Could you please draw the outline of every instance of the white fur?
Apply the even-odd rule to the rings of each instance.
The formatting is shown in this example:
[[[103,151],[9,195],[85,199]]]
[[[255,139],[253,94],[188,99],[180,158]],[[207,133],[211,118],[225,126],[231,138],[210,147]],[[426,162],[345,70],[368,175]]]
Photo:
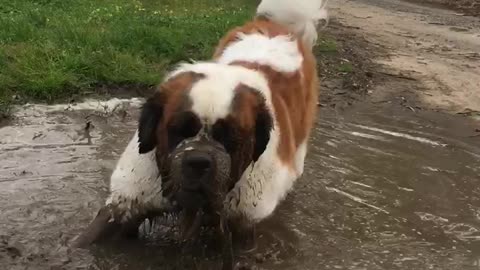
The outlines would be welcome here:
[[[110,183],[110,195],[105,204],[113,204],[118,208],[125,211],[125,216],[122,218],[128,218],[133,214],[132,211],[146,211],[149,209],[153,209],[157,210],[166,207],[165,201],[162,196],[161,182],[155,158],[155,150],[145,154],[139,154],[138,139],[138,131],[136,131],[133,137],[122,154],[111,176]],[[132,204],[136,199],[139,203],[138,207],[132,210]]]
[[[273,20],[279,23],[287,26],[298,35],[301,36],[304,42],[311,47],[314,46],[318,38],[317,27],[320,21],[323,20],[328,21],[328,16],[326,6],[328,0],[298,0],[294,1],[290,0],[262,0],[257,9],[257,14],[264,14],[268,16]]]
[[[207,124],[213,124],[219,119],[226,117],[230,111],[230,107],[235,94],[235,88],[241,83],[258,90],[263,94],[268,104],[271,104],[271,98],[267,81],[261,73],[238,66],[234,66],[223,64],[207,62],[201,62],[193,64],[182,64],[173,74],[190,71],[206,75],[206,78],[199,80],[190,91],[190,97],[192,101],[192,110]]]
[[[244,217],[255,223],[269,216],[291,188],[296,178],[295,172],[291,170],[280,161],[278,155],[279,133],[277,124],[272,132],[270,140],[265,151],[256,163],[249,166],[244,173],[241,179],[227,196],[225,203],[226,208],[231,216],[239,216]]]
[[[295,165],[297,172],[297,176],[299,177],[303,174],[304,168],[304,161],[307,153],[308,147],[307,148],[308,140],[305,140],[298,148],[295,157]]]
[[[294,37],[288,36],[277,36],[272,38],[258,33],[248,34],[239,33],[238,40],[229,45],[225,49],[220,57],[217,61],[220,63],[229,64],[236,61],[241,61],[254,62],[260,64],[269,66],[279,72],[293,72],[300,69],[303,59],[298,47],[297,41]]]
[[[241,179],[235,186],[233,190],[228,194],[226,201],[226,208],[230,211],[230,215],[237,216],[242,216],[253,222],[258,222],[272,214],[279,202],[284,199],[297,179],[303,174],[304,162],[307,150],[306,142],[299,147],[295,156],[296,171],[292,170],[280,161],[277,150],[279,145],[279,140],[280,134],[277,127],[271,134],[271,138],[266,150],[255,164],[251,164],[247,169]]]

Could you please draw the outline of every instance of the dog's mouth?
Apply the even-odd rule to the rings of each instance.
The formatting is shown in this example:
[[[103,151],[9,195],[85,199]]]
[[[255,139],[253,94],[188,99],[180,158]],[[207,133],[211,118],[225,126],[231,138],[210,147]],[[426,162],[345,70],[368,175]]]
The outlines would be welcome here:
[[[163,195],[176,204],[181,214],[180,225],[183,237],[187,239],[191,238],[199,229],[203,225],[217,227],[224,210],[224,201],[228,192],[228,188],[230,184],[230,157],[224,148],[213,142],[207,141],[195,141],[185,143],[173,151],[169,164],[169,171],[168,178],[162,179],[163,183]]]
[[[206,195],[196,190],[192,190],[184,189],[183,190],[179,190],[175,195],[175,200],[182,209],[186,209],[187,210],[192,211],[205,208],[208,203],[208,199]]]
[[[182,185],[182,183],[178,184],[178,186],[172,190],[172,194],[171,198],[179,205],[182,210],[195,211],[201,209],[206,213],[213,212],[219,212],[223,211],[223,204],[228,191],[225,184],[229,179],[226,177],[220,177],[224,174],[217,174],[208,179],[202,179],[202,183],[198,185]],[[192,181],[200,181],[196,179]]]
[[[202,227],[217,228],[224,222],[224,214],[223,203],[226,196],[226,192],[198,189],[193,189],[186,187],[184,188],[179,188],[175,193],[173,197],[180,210],[179,227],[182,241],[186,241],[197,238],[200,233]]]
[[[219,212],[223,210],[223,203],[228,192],[227,188],[229,180],[228,174],[225,172],[215,172],[202,178],[184,179],[186,178],[181,176],[177,177],[174,173],[164,184],[163,195],[180,207],[181,210],[195,211],[202,208],[204,212]]]

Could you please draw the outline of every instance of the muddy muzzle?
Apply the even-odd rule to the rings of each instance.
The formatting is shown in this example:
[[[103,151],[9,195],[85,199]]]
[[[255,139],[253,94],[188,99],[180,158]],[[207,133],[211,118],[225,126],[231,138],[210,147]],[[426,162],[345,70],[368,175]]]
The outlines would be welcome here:
[[[220,211],[227,191],[230,169],[230,158],[223,146],[212,140],[203,139],[197,140],[186,141],[174,151],[174,157],[172,163],[172,181],[174,181],[175,191],[174,198],[183,209],[193,210],[204,209],[210,209],[214,211]]]

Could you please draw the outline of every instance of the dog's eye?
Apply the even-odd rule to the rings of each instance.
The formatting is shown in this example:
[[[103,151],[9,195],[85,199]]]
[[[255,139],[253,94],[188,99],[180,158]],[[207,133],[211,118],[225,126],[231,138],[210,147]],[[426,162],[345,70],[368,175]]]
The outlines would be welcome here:
[[[194,113],[190,112],[184,112],[175,116],[170,123],[168,128],[169,132],[169,145],[171,149],[177,145],[183,140],[188,138],[193,137],[198,133],[201,128],[201,124],[199,119]]]
[[[216,122],[212,127],[212,138],[223,145],[228,152],[233,151],[234,144],[232,140],[234,131],[232,127],[225,120],[221,119]]]

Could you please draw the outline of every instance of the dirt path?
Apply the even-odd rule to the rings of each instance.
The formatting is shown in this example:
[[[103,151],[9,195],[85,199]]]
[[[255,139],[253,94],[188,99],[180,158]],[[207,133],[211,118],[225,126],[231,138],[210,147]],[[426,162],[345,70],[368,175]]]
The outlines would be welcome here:
[[[371,46],[373,62],[378,64],[375,72],[382,82],[376,85],[369,93],[369,98],[374,102],[391,102],[397,99],[413,110],[422,109],[431,109],[455,113],[462,113],[478,117],[480,109],[480,18],[464,16],[453,11],[438,9],[395,0],[359,0],[355,1],[345,0],[330,1],[330,7],[333,21],[351,29],[355,34],[363,36]]]

